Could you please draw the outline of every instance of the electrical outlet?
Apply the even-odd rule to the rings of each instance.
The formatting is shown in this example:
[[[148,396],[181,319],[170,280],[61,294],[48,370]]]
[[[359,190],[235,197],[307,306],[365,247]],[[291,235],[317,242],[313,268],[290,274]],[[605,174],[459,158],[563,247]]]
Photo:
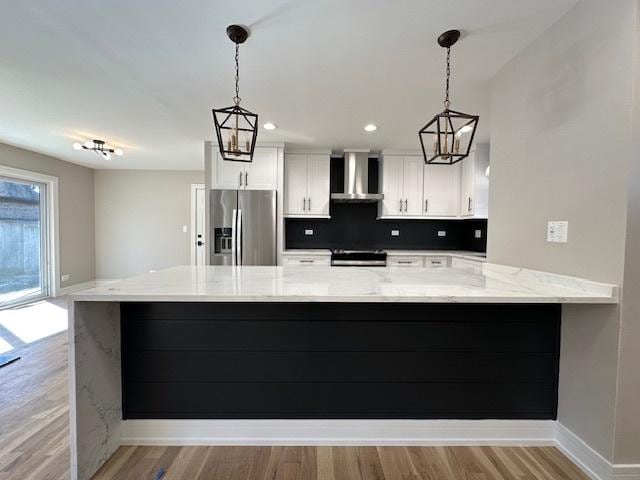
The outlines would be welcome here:
[[[71,275],[69,274],[65,274],[61,275],[61,281],[64,282],[69,281],[71,277]]]
[[[304,233],[305,233],[306,236],[313,236],[314,234],[314,233],[313,229],[305,229]]]
[[[395,236],[396,237],[400,235],[400,231],[398,230],[391,230],[391,236]]]
[[[475,238],[478,239],[482,238],[482,230],[477,229],[479,230],[475,230]]]
[[[446,237],[447,233],[446,231],[438,231],[438,237]]]
[[[568,239],[568,221],[549,221],[547,224],[547,242],[556,243],[567,243]]]

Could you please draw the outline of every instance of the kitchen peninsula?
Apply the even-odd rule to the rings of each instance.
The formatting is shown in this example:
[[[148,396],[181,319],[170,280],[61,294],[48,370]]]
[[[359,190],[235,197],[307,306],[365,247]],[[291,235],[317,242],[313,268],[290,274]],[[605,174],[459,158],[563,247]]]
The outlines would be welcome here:
[[[317,419],[346,420],[398,420],[459,419],[552,420],[556,418],[561,314],[562,303],[602,304],[618,302],[618,287],[575,278],[486,263],[479,272],[462,268],[380,268],[183,266],[148,274],[72,295],[70,309],[70,371],[72,479],[88,480],[122,443],[175,444],[211,442],[211,435],[202,432],[210,427],[223,431],[228,444],[269,444],[270,437],[256,434],[266,420],[289,420],[274,441],[296,438],[297,421]],[[225,422],[245,419],[245,429]]]

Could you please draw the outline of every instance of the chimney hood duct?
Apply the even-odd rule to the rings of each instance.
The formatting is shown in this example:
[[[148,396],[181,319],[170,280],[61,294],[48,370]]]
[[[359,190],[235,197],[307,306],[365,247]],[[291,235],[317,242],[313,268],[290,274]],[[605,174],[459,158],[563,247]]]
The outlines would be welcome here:
[[[343,193],[335,193],[331,194],[331,199],[336,202],[357,203],[376,202],[384,198],[383,194],[368,193],[368,174],[369,154],[369,150],[344,150],[344,188]]]

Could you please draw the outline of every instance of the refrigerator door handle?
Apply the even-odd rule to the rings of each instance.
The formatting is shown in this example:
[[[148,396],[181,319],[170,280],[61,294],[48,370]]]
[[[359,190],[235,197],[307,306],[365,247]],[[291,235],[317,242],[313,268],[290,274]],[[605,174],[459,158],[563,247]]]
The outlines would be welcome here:
[[[236,265],[237,263],[236,259],[237,255],[237,224],[238,210],[233,208],[232,219],[232,223],[231,234],[232,232],[231,241],[231,251],[232,265]]]
[[[242,209],[238,209],[237,214],[237,233],[236,237],[237,245],[237,265],[243,265],[243,259],[242,228]]]

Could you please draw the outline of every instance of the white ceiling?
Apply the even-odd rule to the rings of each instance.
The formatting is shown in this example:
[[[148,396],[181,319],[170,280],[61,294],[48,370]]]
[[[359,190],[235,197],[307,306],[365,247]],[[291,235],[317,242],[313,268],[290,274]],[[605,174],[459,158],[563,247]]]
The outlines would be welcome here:
[[[270,120],[280,127],[273,134],[260,130],[258,139],[332,148],[419,148],[417,131],[431,116],[442,109],[444,52],[436,43],[437,36],[446,29],[459,28],[464,36],[452,50],[452,107],[480,115],[479,140],[487,142],[490,128],[489,79],[510,59],[578,1],[570,0],[107,0],[9,0],[0,5],[0,141],[98,168],[153,168],[202,169],[202,140],[214,139],[210,108],[230,105],[233,94],[233,46],[224,33],[228,23],[249,25],[251,36],[240,52],[242,106],[260,114],[260,124]],[[72,142],[100,138],[124,149],[126,155],[107,162],[88,152],[71,150]],[[369,135],[361,128],[368,123],[378,124],[378,131]]]

